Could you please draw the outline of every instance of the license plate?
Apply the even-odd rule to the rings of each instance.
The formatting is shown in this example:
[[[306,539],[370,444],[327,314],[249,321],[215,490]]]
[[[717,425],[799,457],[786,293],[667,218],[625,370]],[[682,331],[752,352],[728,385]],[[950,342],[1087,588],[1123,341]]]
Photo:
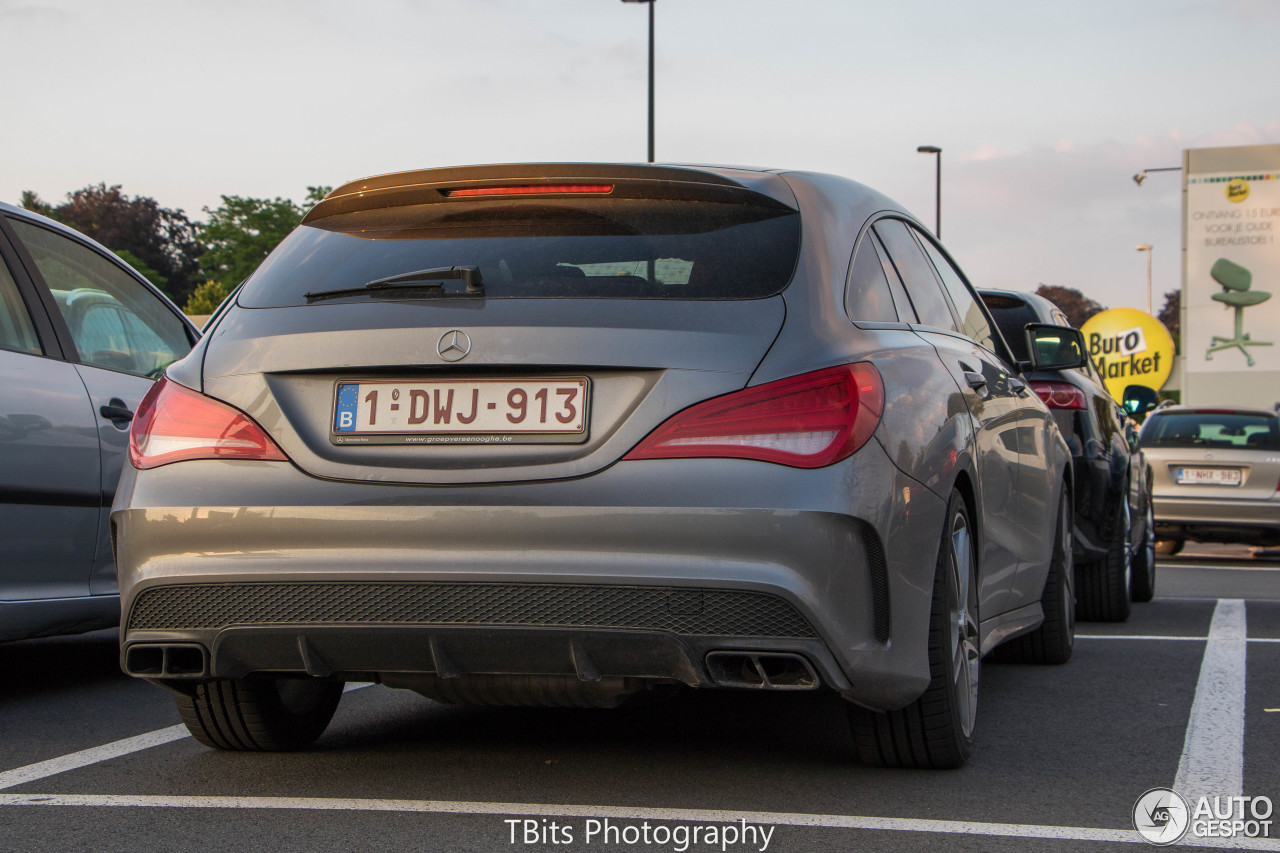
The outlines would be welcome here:
[[[1199,484],[1237,486],[1242,484],[1242,469],[1214,468],[1182,468],[1177,471],[1175,481],[1179,484],[1194,485]]]
[[[445,445],[490,444],[580,443],[587,439],[589,382],[584,376],[558,379],[401,381],[393,380],[337,382],[330,440],[336,444],[426,444]]]

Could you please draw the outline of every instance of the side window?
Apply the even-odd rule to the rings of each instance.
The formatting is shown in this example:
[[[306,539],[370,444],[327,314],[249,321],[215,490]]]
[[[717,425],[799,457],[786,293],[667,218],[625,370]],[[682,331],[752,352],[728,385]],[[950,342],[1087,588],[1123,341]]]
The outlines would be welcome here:
[[[878,237],[869,240],[873,245],[883,273],[888,282],[899,317],[901,321],[913,324],[919,324],[919,318],[903,285],[902,280]]]
[[[906,224],[899,220],[883,220],[875,224],[874,229],[881,238],[895,267],[900,275],[921,323],[950,331],[959,331],[937,278],[929,261],[907,229]]]
[[[82,363],[142,376],[157,376],[171,363],[186,354],[191,346],[182,321],[146,288],[113,263],[82,244],[54,232],[21,220],[10,221],[33,258],[71,332]]]
[[[962,276],[935,245],[929,240],[921,235],[917,235],[918,240],[931,260],[960,317],[962,333],[993,353],[1000,351],[993,338],[992,329],[977,299],[969,289]]]
[[[18,291],[16,283],[4,262],[0,260],[0,348],[13,351],[39,355],[43,352],[24,303]]]
[[[874,246],[872,237],[869,233],[859,244],[855,252],[852,266],[846,289],[846,309],[850,319],[877,322],[896,322],[899,318],[895,309],[887,280]]]

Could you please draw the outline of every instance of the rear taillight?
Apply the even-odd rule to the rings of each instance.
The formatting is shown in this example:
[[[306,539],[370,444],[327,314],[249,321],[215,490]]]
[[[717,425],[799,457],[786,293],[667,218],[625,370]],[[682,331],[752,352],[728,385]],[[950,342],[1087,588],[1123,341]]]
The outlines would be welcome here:
[[[1032,388],[1049,409],[1074,409],[1083,410],[1087,408],[1087,401],[1084,392],[1075,386],[1068,383],[1048,381],[1035,381],[1030,383]]]
[[[883,413],[884,393],[881,378],[871,363],[859,363],[812,372],[746,389],[698,404],[678,413],[657,428],[624,458],[631,460],[646,459],[718,457],[753,459],[803,468],[818,468],[840,461],[855,452],[871,437]]]
[[[241,459],[287,461],[287,457],[261,428],[246,415],[232,407],[162,378],[151,388],[138,407],[130,429],[129,456],[135,468],[148,469],[174,462],[199,459]]]

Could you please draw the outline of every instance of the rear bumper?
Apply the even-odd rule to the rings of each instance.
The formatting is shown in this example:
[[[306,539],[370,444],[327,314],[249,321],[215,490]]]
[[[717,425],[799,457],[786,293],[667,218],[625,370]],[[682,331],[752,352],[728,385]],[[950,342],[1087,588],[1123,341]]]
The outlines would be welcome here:
[[[256,670],[367,678],[396,673],[565,675],[670,679],[701,687],[717,683],[705,663],[709,651],[744,650],[801,654],[826,686],[876,710],[902,707],[928,686],[927,624],[943,506],[938,498],[896,470],[873,441],[851,459],[825,470],[805,471],[738,460],[625,462],[581,480],[479,487],[408,487],[318,480],[285,463],[191,462],[124,474],[112,517],[123,602],[122,658],[128,664],[132,648],[189,642],[203,651],[198,673],[187,655],[180,678],[237,677]],[[132,659],[164,663],[163,654]]]
[[[1280,500],[1275,499],[1254,501],[1198,498],[1170,498],[1157,495],[1153,498],[1157,537],[1166,539],[1175,538],[1207,542],[1242,543],[1268,546],[1280,544]]]
[[[715,652],[793,654],[808,660],[822,683],[846,695],[853,689],[825,644],[815,638],[795,639],[675,635],[667,632],[617,630],[436,626],[366,626],[301,625],[295,626],[237,626],[214,631],[138,632],[123,646],[122,661],[129,674],[173,682],[209,678],[240,678],[254,672],[296,673],[352,681],[383,680],[393,683],[415,674],[450,679],[460,676],[566,676],[589,684],[618,678],[675,681],[694,687],[713,687],[725,683],[707,667],[708,656]]]

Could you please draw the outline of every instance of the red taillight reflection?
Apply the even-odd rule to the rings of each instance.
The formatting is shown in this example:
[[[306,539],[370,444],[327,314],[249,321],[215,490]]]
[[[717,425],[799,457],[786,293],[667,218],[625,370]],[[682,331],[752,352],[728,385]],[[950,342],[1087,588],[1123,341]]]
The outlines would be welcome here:
[[[162,379],[151,388],[138,407],[130,428],[129,455],[134,468],[149,469],[174,462],[198,459],[242,459],[287,461],[287,457],[261,428],[246,415],[227,405],[166,379]]]
[[[442,194],[447,197],[466,197],[555,194],[591,194],[600,195],[612,192],[613,185],[564,184],[566,185],[515,185],[476,187],[443,190]]]
[[[1049,409],[1074,409],[1083,410],[1087,408],[1087,401],[1084,392],[1075,386],[1068,383],[1047,381],[1035,381],[1030,383],[1032,388]]]
[[[658,427],[624,458],[629,460],[644,459],[722,457],[752,459],[805,468],[820,468],[848,457],[866,443],[878,424],[884,408],[883,384],[877,371],[870,363],[857,363],[818,371],[757,386],[701,403],[680,412]]]

